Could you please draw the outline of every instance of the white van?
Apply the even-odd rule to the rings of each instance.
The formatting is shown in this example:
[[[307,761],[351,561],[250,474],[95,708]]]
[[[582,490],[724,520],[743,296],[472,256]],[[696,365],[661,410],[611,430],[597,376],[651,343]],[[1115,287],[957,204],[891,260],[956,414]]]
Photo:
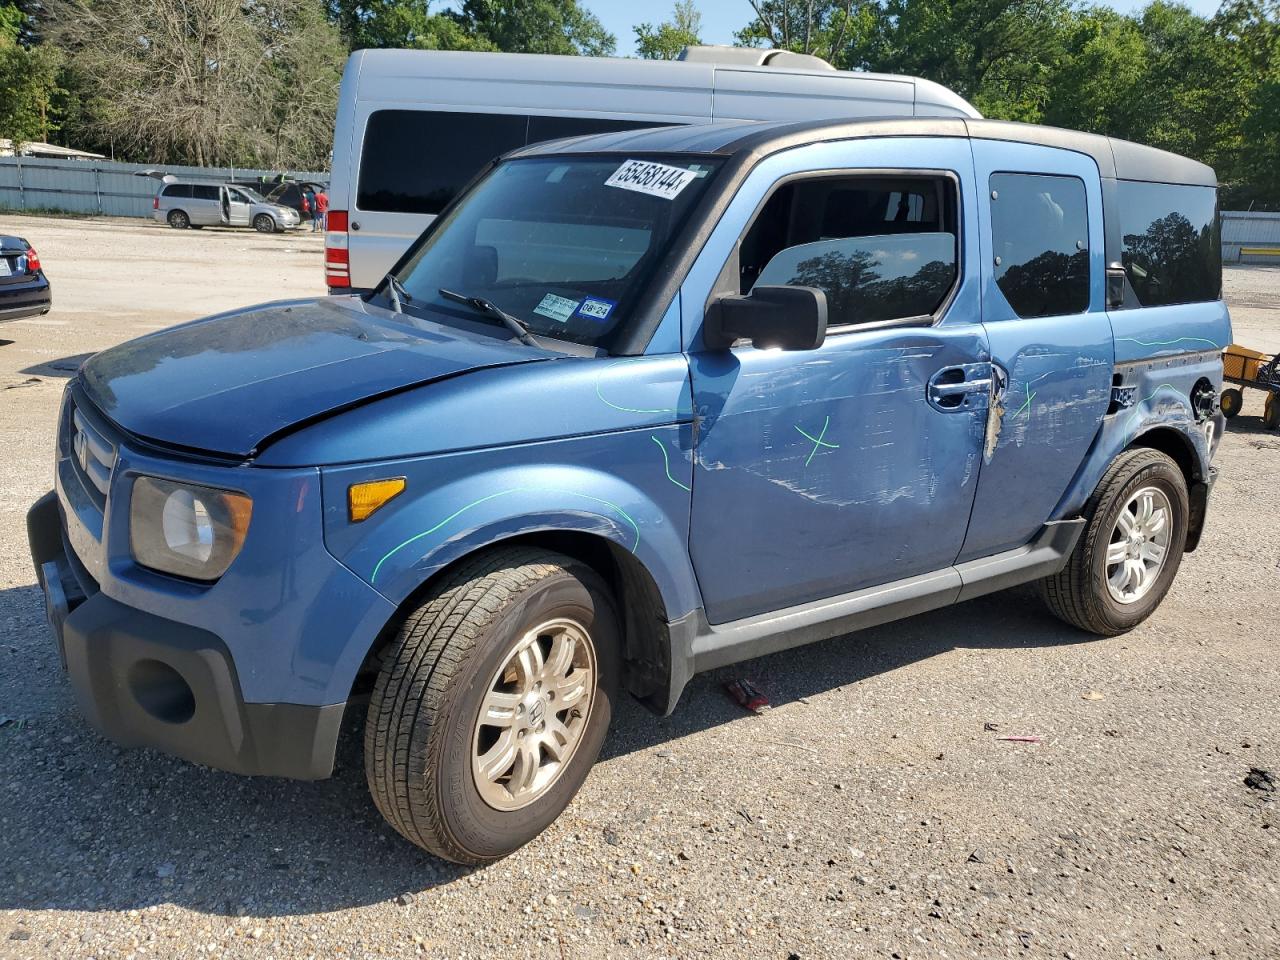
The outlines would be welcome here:
[[[724,47],[690,47],[675,61],[439,51],[369,50],[354,52],[346,65],[337,110],[325,260],[326,280],[333,293],[372,288],[453,196],[488,160],[532,142],[586,134],[670,124],[702,124],[724,119],[783,120],[886,116],[981,116],[967,101],[936,83],[911,77],[837,71],[820,58],[781,51]]]

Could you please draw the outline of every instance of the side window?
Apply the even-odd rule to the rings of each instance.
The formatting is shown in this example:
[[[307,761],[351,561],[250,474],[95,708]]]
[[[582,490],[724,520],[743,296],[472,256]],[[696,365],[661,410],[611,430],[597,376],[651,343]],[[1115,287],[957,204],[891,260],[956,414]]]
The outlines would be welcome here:
[[[1222,276],[1220,236],[1216,189],[1210,187],[1126,181],[1118,181],[1118,200],[1123,242],[1122,261],[1131,286],[1141,306],[1148,307],[1218,300],[1221,294]]]
[[[218,201],[220,197],[218,186],[206,184],[196,184],[191,187],[193,199],[202,200]]]
[[[162,195],[168,198],[184,199],[191,198],[192,194],[192,188],[190,184],[169,184],[162,190]]]
[[[362,152],[356,205],[360,210],[428,214],[438,214],[453,196],[488,160],[525,144],[528,118],[521,115],[401,110],[374,111],[367,123]]]
[[[901,178],[861,177],[793,181],[774,191],[738,247],[739,291],[747,294],[755,285],[796,285],[817,287],[826,293],[829,325],[833,327],[931,316],[945,300],[958,277],[955,183],[946,177]]]
[[[1084,183],[1077,177],[1004,173],[991,175],[991,225],[995,278],[999,288],[1019,318],[1031,318],[1084,312],[1089,306],[1089,267],[1087,199]]]
[[[371,211],[437,214],[485,163],[511,150],[532,143],[566,137],[655,126],[663,122],[439,111],[385,110],[373,112],[367,123],[361,157],[357,209]]]

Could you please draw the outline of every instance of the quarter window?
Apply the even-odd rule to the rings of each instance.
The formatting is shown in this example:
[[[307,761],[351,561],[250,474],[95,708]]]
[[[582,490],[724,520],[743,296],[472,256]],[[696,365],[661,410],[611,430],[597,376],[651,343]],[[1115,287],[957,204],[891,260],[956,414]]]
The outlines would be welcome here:
[[[511,150],[547,139],[656,126],[662,123],[625,120],[440,111],[386,110],[373,112],[368,121],[362,150],[357,205],[360,210],[425,214],[437,214],[485,163]]]
[[[192,195],[192,188],[190,184],[169,184],[163,190],[162,195],[168,198],[190,198]]]
[[[1218,300],[1221,294],[1221,252],[1216,190],[1212,187],[1121,181],[1117,188],[1123,239],[1122,261],[1131,286],[1141,306],[1146,307]]]
[[[1089,264],[1087,198],[1083,181],[1077,177],[1000,173],[990,176],[994,270],[996,283],[1017,316],[1026,318],[1061,315],[1084,312],[1089,306]]]
[[[740,244],[738,255],[739,291],[745,294],[758,285],[796,285],[820,288],[826,295],[830,327],[930,317],[947,297],[957,278],[956,196],[953,182],[943,177],[881,178],[877,177],[797,180],[782,186],[768,200]]]

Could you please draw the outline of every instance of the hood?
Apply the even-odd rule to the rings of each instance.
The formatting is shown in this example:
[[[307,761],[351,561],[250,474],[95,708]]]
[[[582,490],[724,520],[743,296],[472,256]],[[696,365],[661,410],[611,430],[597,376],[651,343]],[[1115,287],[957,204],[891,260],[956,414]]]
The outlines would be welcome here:
[[[559,354],[418,319],[393,319],[393,315],[352,297],[268,304],[213,317],[152,334],[99,353],[86,362],[80,374],[83,389],[104,414],[129,433],[157,442],[237,457],[252,457],[281,432],[380,396],[487,367],[549,359]]]

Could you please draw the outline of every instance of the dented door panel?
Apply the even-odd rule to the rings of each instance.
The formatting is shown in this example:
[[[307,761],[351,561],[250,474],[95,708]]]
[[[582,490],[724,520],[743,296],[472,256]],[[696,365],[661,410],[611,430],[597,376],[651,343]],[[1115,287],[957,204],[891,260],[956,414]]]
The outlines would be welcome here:
[[[1038,146],[973,140],[975,172],[979,188],[978,233],[982,247],[983,315],[993,360],[1006,381],[993,409],[972,517],[960,560],[979,558],[1027,543],[1051,517],[1091,450],[1109,406],[1114,358],[1112,331],[1104,306],[1105,271],[1101,194],[1096,163],[1082,154]],[[992,229],[991,175],[1007,171],[1079,178],[1084,185],[1088,212],[1089,297],[1086,311],[1072,314],[1031,318],[1019,318],[996,282]]]
[[[781,153],[761,162],[741,188],[685,282],[682,298],[697,421],[690,550],[709,621],[718,624],[947,567],[954,561],[964,539],[981,460],[990,387],[967,392],[956,383],[991,379],[985,332],[980,322],[977,246],[970,236],[976,208],[968,143],[961,139],[887,138],[883,140],[824,144]],[[818,350],[785,352],[740,345],[726,351],[701,350],[702,308],[736,241],[775,182],[795,171],[854,172],[867,169],[904,168],[952,171],[960,181],[961,233],[960,277],[954,298],[937,325],[832,332]]]

